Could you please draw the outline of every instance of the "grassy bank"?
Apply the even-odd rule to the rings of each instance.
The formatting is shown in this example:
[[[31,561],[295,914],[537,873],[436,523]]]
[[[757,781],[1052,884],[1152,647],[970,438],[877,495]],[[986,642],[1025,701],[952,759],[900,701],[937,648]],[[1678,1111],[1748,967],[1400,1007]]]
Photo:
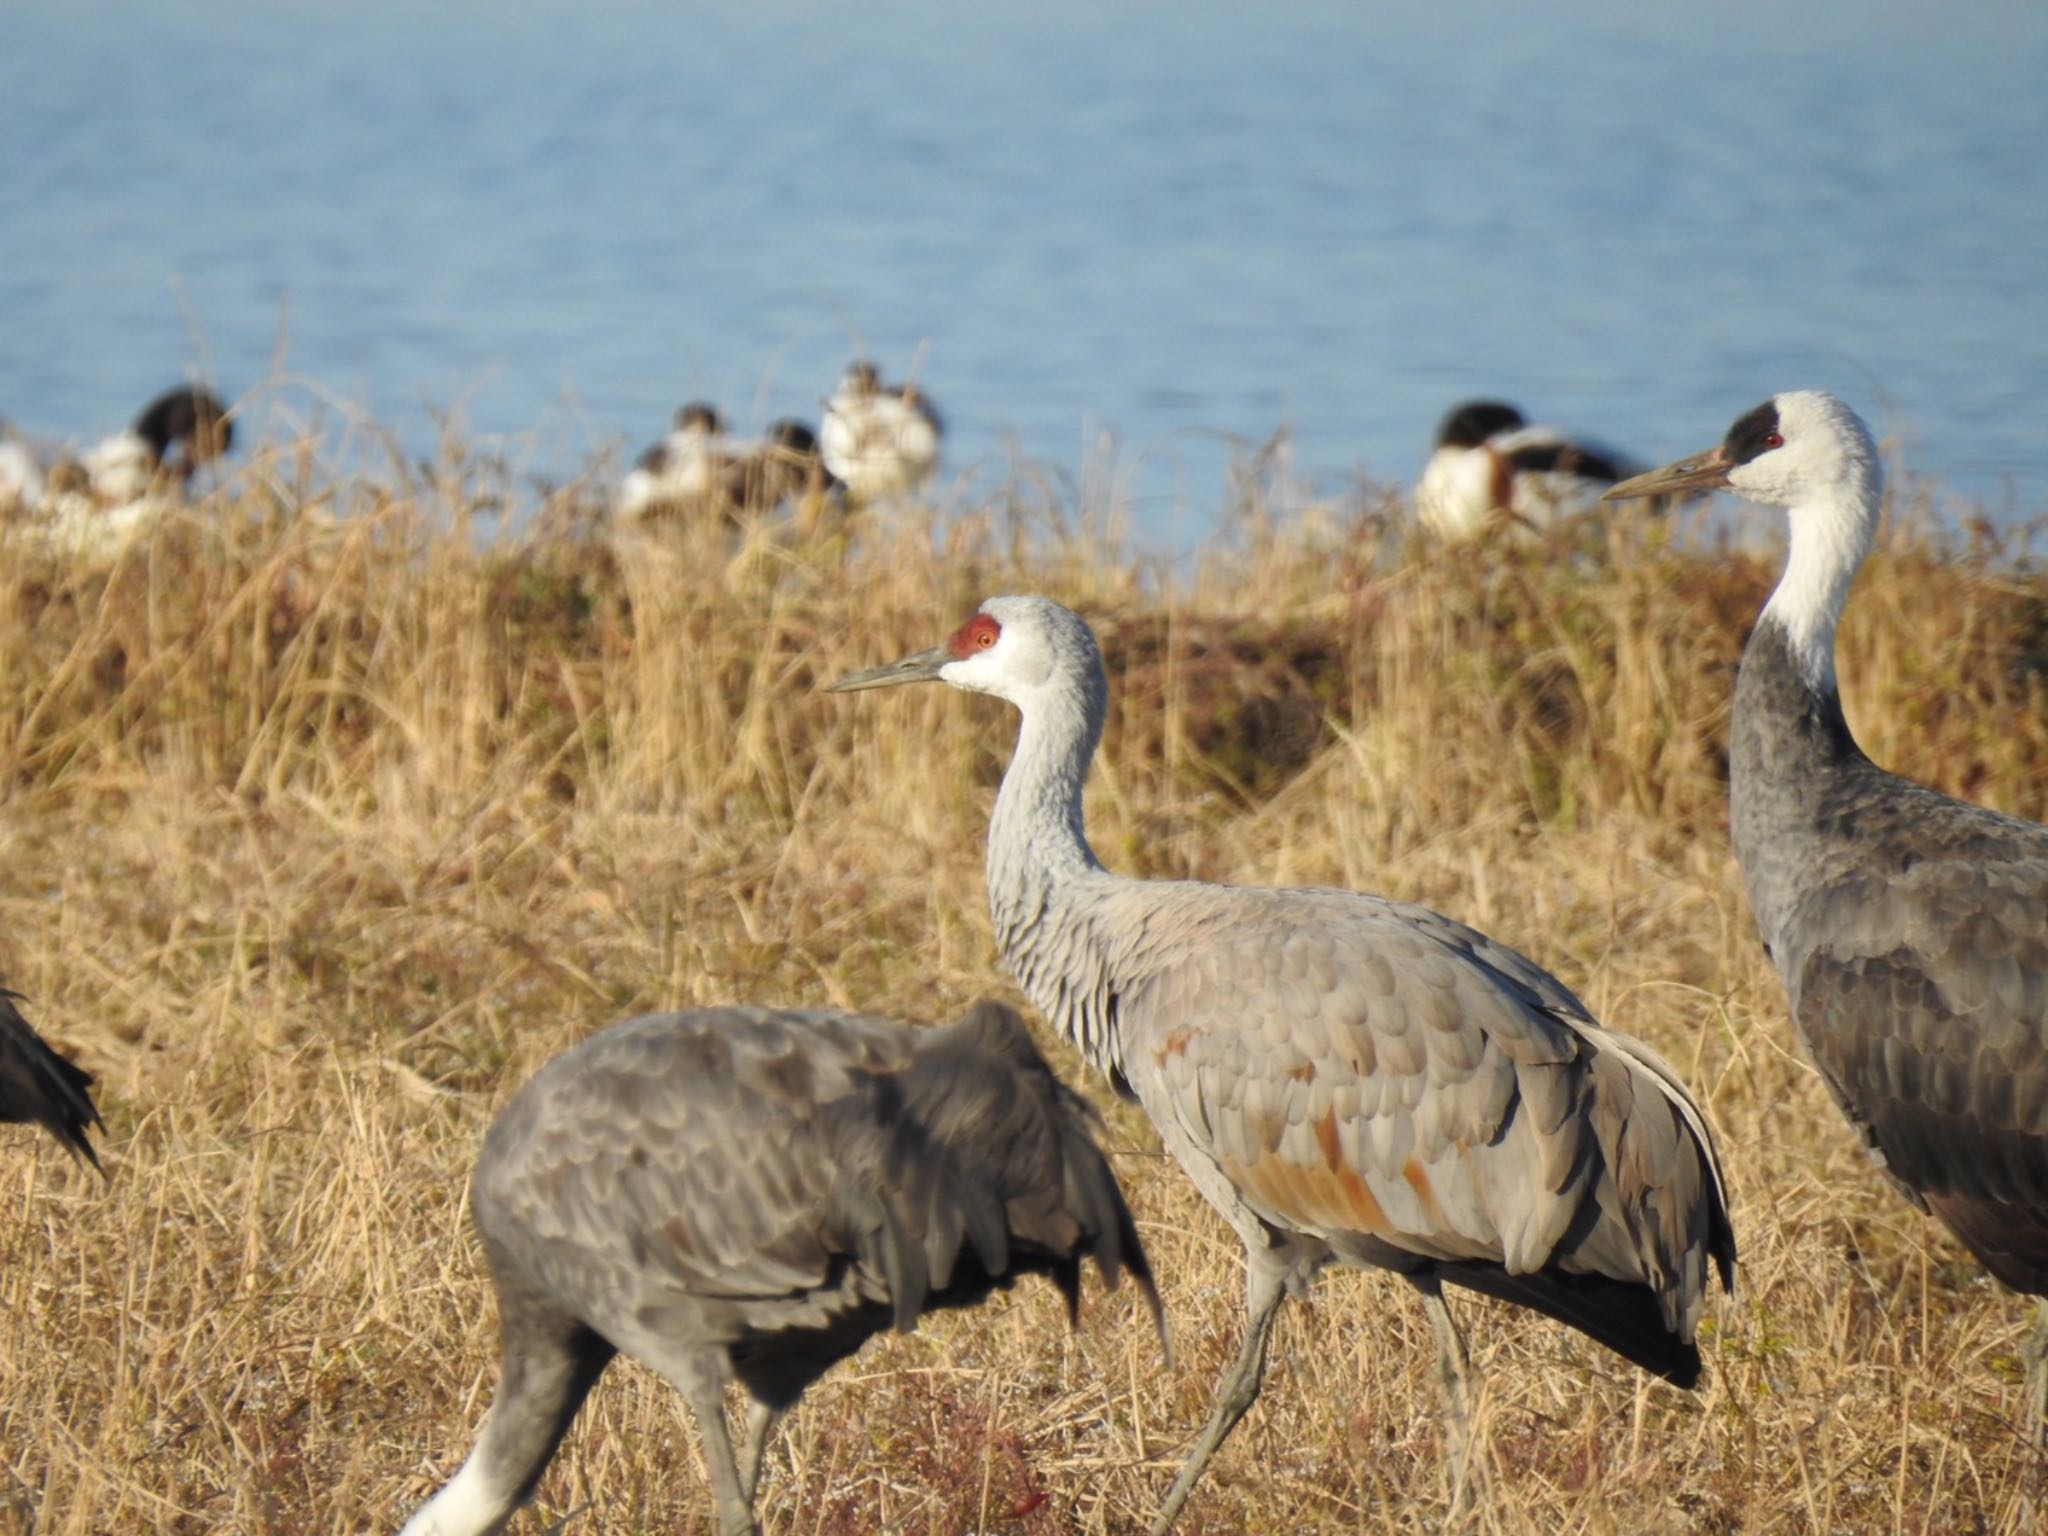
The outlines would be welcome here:
[[[1882,1184],[1796,1052],[1727,847],[1722,754],[1733,665],[1773,566],[1632,521],[1492,559],[1414,546],[1377,503],[1274,526],[1249,494],[1237,554],[1163,581],[1094,525],[1020,489],[962,520],[870,522],[831,551],[709,538],[615,556],[572,491],[520,538],[476,545],[465,516],[496,504],[488,476],[457,462],[392,486],[330,484],[287,453],[103,575],[0,559],[0,975],[101,1080],[110,1184],[72,1167],[45,1137],[0,1132],[0,1533],[353,1532],[390,1529],[466,1452],[496,1369],[488,1293],[466,1225],[465,1178],[494,1109],[548,1055],[629,1013],[730,999],[844,1005],[932,1020],[1007,986],[994,965],[979,861],[986,816],[1014,726],[1000,705],[935,689],[850,701],[817,695],[815,682],[935,642],[992,591],[1055,595],[1098,623],[1117,700],[1089,801],[1097,851],[1126,873],[1351,886],[1427,902],[1517,944],[1682,1067],[1718,1125],[1744,1247],[1739,1297],[1711,1311],[1704,1391],[1678,1394],[1534,1316],[1456,1299],[1479,1363],[1495,1493],[1483,1528],[1505,1532],[2026,1531],[2048,1478],[2018,1431],[2017,1353],[2032,1315]],[[1091,1290],[1077,1335],[1043,1286],[868,1349],[814,1391],[771,1453],[761,1510],[771,1533],[1129,1532],[1157,1503],[1241,1329],[1241,1252],[1129,1108],[1109,1108],[1110,1130],[1171,1310],[1180,1368],[1166,1373],[1136,1304]],[[1872,557],[1842,636],[1849,718],[1880,761],[1986,804],[2048,818],[2048,585],[1991,538],[1939,537],[1909,508]],[[1433,1531],[1446,1505],[1428,1326],[1398,1282],[1338,1272],[1283,1315],[1265,1397],[1215,1465],[1183,1530]],[[570,1532],[698,1530],[709,1507],[680,1400],[639,1367],[620,1365],[594,1396],[519,1532],[586,1505]]]

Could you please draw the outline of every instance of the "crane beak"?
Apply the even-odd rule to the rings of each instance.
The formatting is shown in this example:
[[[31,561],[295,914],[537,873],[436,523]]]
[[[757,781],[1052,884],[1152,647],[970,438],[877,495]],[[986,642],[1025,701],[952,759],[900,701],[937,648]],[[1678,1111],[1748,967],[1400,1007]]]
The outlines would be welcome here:
[[[1652,497],[1685,491],[1726,488],[1731,467],[1722,446],[1718,445],[1711,449],[1615,484],[1602,495],[1601,501],[1613,502]]]
[[[940,646],[904,657],[893,663],[849,674],[825,685],[823,691],[841,693],[893,686],[939,679],[942,668],[955,659],[948,646]]]

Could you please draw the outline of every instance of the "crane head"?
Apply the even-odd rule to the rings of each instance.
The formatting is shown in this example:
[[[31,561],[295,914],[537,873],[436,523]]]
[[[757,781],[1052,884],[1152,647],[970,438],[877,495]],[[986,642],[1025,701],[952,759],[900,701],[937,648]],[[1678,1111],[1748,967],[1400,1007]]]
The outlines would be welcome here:
[[[1833,500],[1875,503],[1879,475],[1875,445],[1867,427],[1850,407],[1833,395],[1813,390],[1777,394],[1738,418],[1717,446],[1614,485],[1602,500],[1617,501],[1657,496],[1678,491],[1729,489],[1761,505],[1793,508]]]
[[[847,692],[937,679],[966,691],[992,694],[1028,709],[1041,700],[1067,696],[1081,701],[1085,711],[1099,712],[1105,705],[1106,689],[1100,652],[1090,628],[1078,615],[1049,599],[1023,596],[992,597],[941,646],[909,655],[894,663],[858,672],[826,685],[826,692]]]

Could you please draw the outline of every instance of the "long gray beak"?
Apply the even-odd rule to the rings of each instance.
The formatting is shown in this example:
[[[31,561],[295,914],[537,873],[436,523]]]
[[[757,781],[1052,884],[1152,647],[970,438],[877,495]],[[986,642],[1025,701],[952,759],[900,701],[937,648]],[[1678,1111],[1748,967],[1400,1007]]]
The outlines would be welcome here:
[[[904,657],[893,663],[853,673],[825,685],[822,691],[840,693],[895,686],[938,679],[942,668],[955,659],[948,647],[940,646]]]
[[[1618,483],[1604,493],[1600,500],[1610,502],[1652,497],[1692,490],[1726,488],[1731,467],[1727,461],[1723,447],[1719,445],[1703,453],[1694,455]]]

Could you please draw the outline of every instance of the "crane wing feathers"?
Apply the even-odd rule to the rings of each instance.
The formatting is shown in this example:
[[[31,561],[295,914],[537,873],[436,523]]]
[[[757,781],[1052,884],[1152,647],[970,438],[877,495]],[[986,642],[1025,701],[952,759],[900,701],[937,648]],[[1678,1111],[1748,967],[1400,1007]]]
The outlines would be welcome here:
[[[858,1016],[729,1009],[636,1020],[602,1033],[546,1065],[493,1125],[477,1174],[477,1220],[495,1254],[566,1297],[605,1296],[604,1306],[641,1317],[719,1314],[731,1328],[821,1325],[850,1308],[872,1307],[906,1330],[928,1305],[973,1300],[1017,1273],[1046,1270],[1075,1297],[1083,1252],[1093,1252],[1109,1280],[1129,1268],[1151,1294],[1149,1271],[1114,1177],[1092,1138],[1093,1113],[1055,1080],[1011,1011],[982,1009],[948,1029],[922,1030]]]
[[[822,1234],[834,1170],[822,1151],[818,1107],[850,1092],[856,1072],[899,1067],[909,1058],[908,1040],[897,1025],[845,1016],[812,1015],[803,1025],[732,1010],[714,1014],[645,1018],[603,1032],[545,1065],[493,1125],[477,1170],[479,1216],[571,1253],[610,1255],[621,1265],[648,1263],[676,1286],[723,1296],[770,1295],[825,1281],[833,1256]]]
[[[1799,952],[1783,956],[1795,1023],[1826,1084],[1873,1154],[1915,1202],[1931,1205],[2002,1278],[2024,1267],[2032,1277],[2026,1289],[2048,1289],[2048,1236],[2037,1234],[2032,1257],[1999,1265],[1988,1248],[2013,1241],[2011,1219],[1972,1216],[1971,1205],[2048,1209],[2048,890],[2048,859],[1943,858],[1917,862],[1898,872],[1860,871],[1813,891],[1798,912]]]
[[[1123,885],[1124,901],[1154,898],[1138,929],[1148,937],[1110,956],[1124,1038],[1122,1066],[1144,1104],[1213,1201],[1280,1230],[1312,1233],[1340,1253],[1397,1250],[1428,1262],[1494,1261],[1519,1274],[1551,1266],[1652,1284],[1674,1325],[1697,1316],[1708,1252],[1726,1273],[1734,1254],[1720,1178],[1702,1114],[1656,1054],[1599,1028],[1567,989],[1520,954],[1428,910],[1346,893]]]

